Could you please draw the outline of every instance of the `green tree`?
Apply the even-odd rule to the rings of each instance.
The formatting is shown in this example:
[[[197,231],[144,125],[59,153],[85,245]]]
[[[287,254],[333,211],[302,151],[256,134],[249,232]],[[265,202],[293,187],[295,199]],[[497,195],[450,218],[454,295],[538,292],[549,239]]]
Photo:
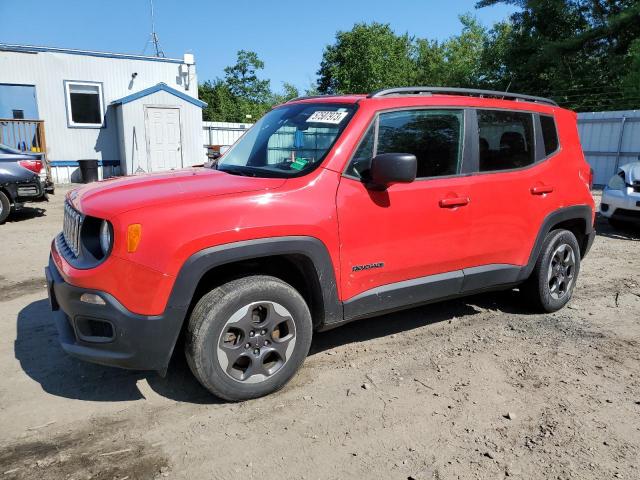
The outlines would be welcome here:
[[[388,24],[373,23],[369,24],[355,24],[351,31],[338,31],[335,43],[325,48],[318,74],[318,91],[324,94],[347,93],[366,93],[382,88],[412,84],[415,77],[414,44],[408,34],[396,35]]]
[[[510,30],[510,24],[505,22],[497,24],[490,30],[480,24],[476,18],[468,13],[459,17],[462,27],[461,34],[453,36],[441,42],[427,39],[420,39],[416,40],[417,50],[417,83],[430,86],[464,87],[469,88],[495,88],[503,85],[504,65],[504,52]]]
[[[199,85],[199,98],[208,104],[203,111],[203,119],[206,121],[238,121],[240,114],[237,98],[233,95],[226,83],[222,79],[211,80]]]
[[[496,23],[487,33],[484,47],[482,51],[480,62],[481,77],[479,83],[482,88],[504,91],[510,89],[510,81],[506,59],[510,44],[510,40],[512,33],[512,24],[508,21]]]
[[[435,40],[423,39],[416,39],[416,79],[415,83],[427,86],[452,86],[447,84],[446,73],[446,62],[444,45]]]
[[[271,95],[270,104],[273,105],[284,103],[300,96],[299,90],[293,85],[287,82],[283,82],[283,91],[280,93],[274,93]]]
[[[444,75],[444,81],[449,86],[474,87],[480,84],[482,76],[482,62],[483,52],[488,41],[488,35],[486,29],[472,16],[467,14],[459,17],[462,27],[462,31],[460,35],[452,37],[444,43],[442,48],[446,64]]]
[[[636,102],[636,106],[640,101],[640,38],[632,43],[630,48],[627,62],[629,66],[628,70],[623,77],[622,82],[623,92],[626,98]]]
[[[263,80],[258,78],[257,71],[264,69],[264,63],[259,58],[256,52],[241,50],[237,54],[237,59],[236,64],[225,68],[225,81],[231,93],[237,97],[256,103],[262,103],[267,101],[270,95],[270,80]]]
[[[237,55],[237,60],[235,64],[224,69],[225,75],[224,79],[219,78],[199,85],[199,97],[209,105],[203,110],[203,117],[204,121],[251,122],[257,120],[275,104],[284,102],[299,95],[297,89],[292,85],[287,83],[283,85],[284,92],[280,93],[273,93],[270,89],[270,81],[258,78],[258,71],[264,68],[264,64],[255,52],[240,50]]]
[[[498,83],[511,84],[511,89],[539,95],[551,96],[565,106],[579,110],[629,108],[634,106],[625,95],[622,89],[622,81],[632,60],[629,54],[633,41],[640,37],[640,2],[636,0],[482,0],[476,6],[480,8],[499,3],[514,5],[520,8],[510,19],[512,25],[504,57],[504,68]]]

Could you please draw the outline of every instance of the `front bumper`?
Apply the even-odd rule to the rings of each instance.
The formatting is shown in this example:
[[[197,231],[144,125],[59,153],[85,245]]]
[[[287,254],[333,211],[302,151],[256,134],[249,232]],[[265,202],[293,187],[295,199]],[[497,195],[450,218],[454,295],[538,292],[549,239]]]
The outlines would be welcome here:
[[[59,341],[64,351],[73,356],[86,361],[99,364],[137,370],[154,370],[165,373],[186,313],[186,309],[168,307],[162,315],[154,316],[145,316],[132,313],[123,306],[111,295],[105,292],[76,287],[64,281],[51,257],[45,271],[49,298],[53,315],[59,334]],[[79,299],[85,293],[98,295],[105,303],[104,305],[87,303]]]
[[[34,202],[47,201],[48,199],[46,192],[38,177],[36,177],[31,181],[16,183],[15,188],[15,194],[14,196],[16,203]]]
[[[611,190],[605,189],[602,196],[600,212],[604,217],[616,219],[628,222],[635,222],[640,223],[640,192],[635,192],[630,187],[624,190]]]

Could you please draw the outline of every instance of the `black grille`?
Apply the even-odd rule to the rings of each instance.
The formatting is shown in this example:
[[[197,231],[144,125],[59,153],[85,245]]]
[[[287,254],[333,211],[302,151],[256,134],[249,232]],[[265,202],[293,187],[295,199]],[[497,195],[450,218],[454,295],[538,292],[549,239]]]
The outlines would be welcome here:
[[[111,341],[114,339],[114,329],[111,323],[107,321],[82,317],[77,317],[75,321],[77,329],[78,337],[82,340],[90,342],[96,342],[103,343]]]
[[[80,235],[83,219],[81,214],[71,206],[70,202],[65,202],[64,209],[64,213],[63,230],[62,234],[65,242],[68,248],[74,257],[78,257],[80,250]]]
[[[640,193],[640,181],[635,181],[632,186],[635,193]]]

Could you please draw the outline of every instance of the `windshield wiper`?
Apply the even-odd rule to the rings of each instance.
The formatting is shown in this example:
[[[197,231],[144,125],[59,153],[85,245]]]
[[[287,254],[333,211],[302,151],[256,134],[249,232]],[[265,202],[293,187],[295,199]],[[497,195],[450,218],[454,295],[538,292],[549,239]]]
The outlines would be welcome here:
[[[239,176],[255,177],[257,176],[255,172],[248,171],[244,169],[240,168],[236,169],[237,168],[225,168],[223,169],[218,167],[217,170],[219,170],[226,173]]]
[[[277,172],[271,170],[265,169],[258,167],[242,166],[234,165],[218,165],[218,170],[231,174],[235,175],[253,177],[276,178],[281,178],[281,175]]]

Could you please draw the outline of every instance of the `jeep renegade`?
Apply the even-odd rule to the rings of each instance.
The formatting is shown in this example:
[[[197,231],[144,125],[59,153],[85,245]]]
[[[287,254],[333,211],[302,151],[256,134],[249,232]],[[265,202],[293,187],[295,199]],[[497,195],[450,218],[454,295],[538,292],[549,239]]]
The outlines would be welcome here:
[[[534,308],[551,313],[570,301],[582,262],[593,240],[595,207],[590,190],[593,175],[580,147],[575,114],[544,98],[491,91],[414,87],[383,90],[372,94],[300,98],[276,107],[259,120],[212,168],[194,168],[97,182],[71,191],[66,198],[63,231],[54,239],[46,272],[50,301],[63,350],[76,357],[100,364],[165,372],[176,345],[183,346],[193,375],[212,393],[229,401],[260,397],[283,387],[300,368],[309,350],[313,332],[409,307],[490,290],[518,288]]]

